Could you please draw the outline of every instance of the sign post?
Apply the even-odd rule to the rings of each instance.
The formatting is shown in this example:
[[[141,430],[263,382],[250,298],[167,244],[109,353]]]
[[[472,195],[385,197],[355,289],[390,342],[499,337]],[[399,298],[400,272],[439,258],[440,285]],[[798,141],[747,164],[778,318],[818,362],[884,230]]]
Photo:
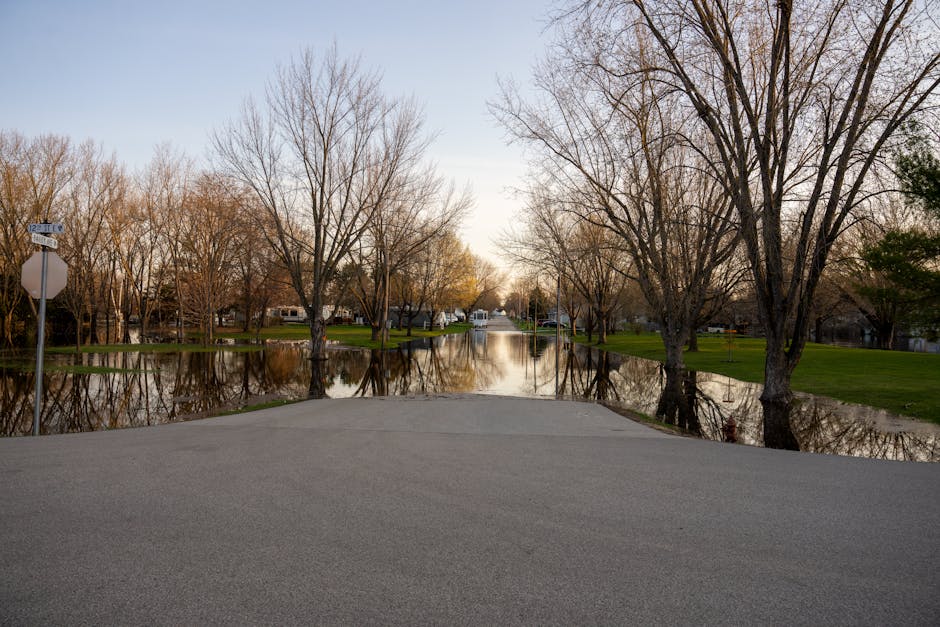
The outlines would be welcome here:
[[[40,409],[42,402],[42,390],[44,363],[44,348],[46,305],[46,297],[48,258],[47,248],[43,246],[42,251],[40,305],[38,317],[38,331],[35,376],[33,435],[38,437],[40,424]]]
[[[54,252],[49,252],[50,248],[57,248],[58,243],[55,239],[40,234],[43,233],[63,233],[63,225],[56,223],[42,223],[29,225],[32,241],[41,245],[42,250],[33,254],[22,266],[21,284],[28,290],[31,296],[39,298],[37,351],[36,355],[33,435],[39,435],[40,411],[42,400],[42,390],[46,305],[47,298],[53,298],[64,288],[67,278],[67,264]],[[50,277],[50,264],[54,268]]]

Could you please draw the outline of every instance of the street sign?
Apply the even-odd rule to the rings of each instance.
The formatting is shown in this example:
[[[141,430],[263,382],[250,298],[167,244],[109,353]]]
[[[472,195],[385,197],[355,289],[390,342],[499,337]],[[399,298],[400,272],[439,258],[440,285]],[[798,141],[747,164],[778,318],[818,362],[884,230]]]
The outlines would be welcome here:
[[[28,233],[45,233],[60,234],[64,232],[64,225],[61,223],[33,223],[28,225]]]
[[[31,242],[53,249],[57,249],[59,243],[54,238],[39,234],[40,233],[31,233]]]
[[[54,298],[66,286],[68,270],[67,264],[53,251],[44,252],[47,256],[46,298]],[[21,284],[33,298],[41,298],[42,274],[42,258],[43,252],[37,251],[22,265]]]

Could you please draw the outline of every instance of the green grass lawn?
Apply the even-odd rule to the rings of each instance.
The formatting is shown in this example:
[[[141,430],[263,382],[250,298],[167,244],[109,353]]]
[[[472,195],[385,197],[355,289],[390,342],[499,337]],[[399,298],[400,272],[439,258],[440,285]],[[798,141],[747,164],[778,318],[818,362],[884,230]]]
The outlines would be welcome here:
[[[204,346],[197,343],[147,343],[143,344],[119,344],[85,345],[78,352],[74,346],[47,347],[45,352],[55,354],[137,352],[174,352],[253,351],[262,350],[262,346],[258,344],[215,344]],[[217,338],[249,341],[257,339],[268,340],[309,340],[310,335],[308,326],[290,324],[262,328],[259,333],[227,330],[221,329],[216,333]],[[347,346],[367,348],[381,348],[381,342],[372,342],[370,327],[357,325],[331,325],[326,328],[327,339],[339,342]],[[446,334],[461,333],[471,328],[470,323],[454,323],[443,329],[436,329],[428,331],[414,329],[411,336],[407,336],[407,330],[390,329],[389,339],[385,348],[395,348],[407,341]],[[189,340],[198,339],[198,333],[186,333]]]
[[[533,333],[533,326],[531,321],[524,321],[517,318],[510,319],[516,328],[518,330],[525,333]],[[556,336],[556,327],[536,327],[535,331],[537,335]],[[569,331],[563,327],[562,334],[565,334]]]
[[[367,326],[355,325],[331,325],[326,327],[326,335],[328,340],[339,342],[347,346],[375,349],[381,348],[381,342],[371,340],[371,328]],[[238,340],[249,340],[258,337],[263,339],[300,340],[309,340],[310,336],[309,329],[306,325],[282,325],[263,328],[258,336],[253,332],[245,332],[239,331],[218,333],[219,338],[232,338]],[[402,343],[419,338],[432,337],[444,334],[463,333],[472,327],[467,323],[454,323],[443,329],[436,329],[428,331],[414,329],[409,337],[406,330],[391,329],[389,333],[389,340],[386,344],[386,348],[396,348]]]
[[[180,352],[213,352],[217,351],[240,352],[260,351],[264,348],[259,344],[216,344],[205,346],[195,343],[146,343],[142,344],[107,344],[82,346],[77,352],[74,346],[47,347],[45,352],[51,354],[74,354],[78,352],[92,354],[130,352],[173,353]],[[305,325],[289,325],[262,328],[260,333],[220,330],[216,337],[248,341],[257,338],[265,340],[310,340],[309,328]],[[374,349],[381,348],[381,342],[372,342],[370,327],[357,325],[333,325],[326,328],[327,339],[337,341],[346,346]],[[438,329],[427,331],[415,329],[409,337],[406,330],[400,331],[392,328],[386,348],[392,349],[407,341],[446,334],[461,333],[471,329],[470,323],[455,323],[442,330]],[[66,364],[48,364],[44,365],[46,371],[99,374],[125,371],[119,368]],[[34,367],[34,362],[0,362],[0,368],[8,368],[23,371],[31,371]],[[188,338],[198,338],[198,333],[187,333]]]
[[[808,342],[793,376],[792,385],[795,390],[826,396],[849,402],[883,408],[892,412],[940,423],[940,355],[839,347]],[[722,374],[742,380],[761,383],[763,379],[765,340],[752,338],[736,338],[733,345],[732,360],[729,364],[728,344],[724,337],[700,336],[698,353],[685,352],[685,365],[691,369]],[[608,343],[599,347],[610,351],[664,362],[665,352],[659,334],[617,333],[608,336]],[[586,338],[580,334],[576,341],[585,342]]]
[[[381,343],[371,341],[371,328],[355,325],[334,325],[327,327],[326,334],[328,339],[340,342],[345,345],[372,349],[381,348]],[[436,329],[427,331],[414,329],[411,336],[407,336],[407,330],[399,331],[395,329],[389,330],[389,339],[385,346],[387,348],[396,348],[401,344],[416,339],[437,336],[447,334],[463,333],[471,328],[471,323],[454,323],[443,329]]]
[[[84,345],[77,351],[75,346],[67,346],[47,347],[44,352],[54,354],[73,354],[77,352],[92,354],[130,352],[154,352],[164,353],[187,352],[213,352],[221,350],[240,352],[249,352],[263,349],[260,345],[214,345],[204,346],[192,343],[144,343],[142,344],[118,344]]]

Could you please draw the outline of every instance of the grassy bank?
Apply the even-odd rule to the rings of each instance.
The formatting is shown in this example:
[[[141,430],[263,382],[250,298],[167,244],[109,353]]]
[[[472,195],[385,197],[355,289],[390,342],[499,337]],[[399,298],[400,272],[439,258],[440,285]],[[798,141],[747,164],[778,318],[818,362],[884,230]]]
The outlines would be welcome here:
[[[795,390],[826,396],[849,402],[883,408],[895,413],[940,423],[940,395],[936,392],[940,379],[940,355],[850,348],[808,343],[798,366],[794,372],[792,384]],[[727,341],[723,337],[699,336],[699,352],[684,354],[687,368],[721,374],[742,380],[760,383],[763,377],[765,343],[763,339],[739,338],[734,339],[730,363]],[[599,347],[610,351],[661,361],[666,358],[660,336],[653,334],[618,333],[608,336],[608,343]],[[575,339],[585,343],[584,335]]]
[[[217,335],[219,337],[245,341],[257,338],[271,340],[310,340],[309,326],[299,325],[283,325],[263,328],[260,333],[236,331],[231,332],[220,330]],[[381,342],[371,340],[371,327],[358,325],[331,325],[326,327],[326,336],[328,340],[338,342],[345,346],[372,349],[381,348]],[[391,329],[385,348],[396,348],[401,344],[412,340],[446,334],[461,333],[469,329],[471,325],[464,323],[454,323],[444,329],[424,330],[413,329],[411,337],[407,335],[407,330]]]
[[[146,343],[142,344],[118,344],[84,345],[77,352],[75,346],[62,346],[46,348],[45,352],[52,354],[74,354],[78,352],[91,354],[110,353],[145,352],[164,353],[189,352],[214,352],[220,350],[243,352],[257,351],[263,348],[259,345],[215,345],[203,346],[199,344],[187,343]]]
[[[260,350],[264,347],[259,344],[213,344],[205,346],[198,343],[199,333],[187,333],[188,343],[99,344],[82,346],[77,351],[75,346],[65,346],[47,347],[45,352],[52,354],[73,354],[77,352],[94,354],[103,353],[134,352],[212,352],[222,350],[232,352],[246,352]],[[236,331],[220,328],[216,334],[216,338],[247,342],[257,340],[310,340],[309,327],[302,325],[281,325],[262,328],[259,333]],[[339,342],[345,346],[367,348],[381,348],[381,343],[371,341],[371,330],[368,326],[350,325],[335,325],[327,327],[326,334],[328,340]],[[395,329],[390,330],[390,336],[385,348],[395,348],[407,341],[446,334],[461,333],[471,328],[468,323],[456,323],[445,328],[427,331],[415,329],[409,337],[406,330],[399,331]]]
[[[151,353],[176,353],[187,352],[196,353],[221,351],[232,352],[250,352],[263,350],[263,345],[255,343],[217,344],[205,346],[192,342],[199,339],[198,333],[191,332],[186,335],[189,343],[99,344],[81,346],[78,350],[74,345],[46,347],[46,354],[74,355],[78,353],[93,354],[146,352]],[[219,328],[217,338],[246,342],[257,340],[309,340],[309,328],[304,325],[280,325],[261,329],[260,333],[235,331]],[[327,327],[327,339],[338,342],[345,346],[372,349],[381,348],[381,342],[372,341],[370,327],[354,325],[336,325]],[[442,330],[414,330],[409,337],[406,331],[390,330],[390,336],[385,348],[392,349],[411,340],[447,334],[461,333],[471,329],[471,324],[457,322]],[[47,372],[57,372],[77,374],[103,374],[135,371],[112,367],[77,364],[47,363],[43,369]],[[30,373],[35,369],[34,357],[26,359],[20,351],[0,351],[0,368]]]
[[[328,340],[338,341],[344,345],[349,346],[373,349],[381,348],[381,342],[371,341],[371,328],[354,325],[335,325],[327,327],[326,335]],[[448,334],[463,333],[471,328],[470,323],[454,323],[444,329],[424,330],[414,329],[409,337],[406,330],[399,331],[395,329],[389,330],[389,339],[384,348],[396,348],[401,344],[415,339],[431,337]]]

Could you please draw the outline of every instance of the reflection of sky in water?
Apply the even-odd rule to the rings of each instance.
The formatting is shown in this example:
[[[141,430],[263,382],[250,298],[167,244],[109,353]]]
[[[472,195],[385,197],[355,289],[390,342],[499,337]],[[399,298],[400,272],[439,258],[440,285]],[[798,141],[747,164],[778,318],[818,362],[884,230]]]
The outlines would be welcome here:
[[[306,342],[271,342],[258,352],[168,353],[114,353],[94,355],[49,355],[46,363],[80,363],[120,369],[121,373],[67,375],[53,372],[47,374],[44,432],[64,432],[146,425],[191,418],[272,400],[306,398],[310,392],[311,371]],[[328,397],[469,393],[554,398],[556,391],[556,358],[554,337],[491,331],[473,331],[419,341],[397,350],[379,351],[333,348],[320,371]],[[871,407],[855,406],[820,397],[800,394],[790,422],[803,450],[887,458],[940,461],[940,425],[909,420]],[[558,383],[561,396],[601,402],[650,415],[661,409],[667,382],[659,363],[578,346],[564,345],[559,357]],[[760,445],[763,438],[759,398],[761,386],[709,373],[688,373],[678,389],[693,402],[693,413],[676,422],[710,439],[723,439],[732,422],[737,442]],[[0,431],[5,435],[29,432],[32,418],[32,373],[5,371],[0,375]]]

